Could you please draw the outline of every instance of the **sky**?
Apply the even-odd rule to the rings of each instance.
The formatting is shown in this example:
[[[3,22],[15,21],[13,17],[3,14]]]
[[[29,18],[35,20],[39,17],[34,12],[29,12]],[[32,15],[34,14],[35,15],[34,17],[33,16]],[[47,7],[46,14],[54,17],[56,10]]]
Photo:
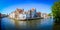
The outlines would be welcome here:
[[[19,9],[24,9],[26,11],[30,10],[32,8],[36,8],[37,13],[38,12],[45,13],[51,13],[51,7],[54,3],[55,2],[58,0],[0,0],[0,13],[4,14],[8,14],[14,11],[18,8]]]

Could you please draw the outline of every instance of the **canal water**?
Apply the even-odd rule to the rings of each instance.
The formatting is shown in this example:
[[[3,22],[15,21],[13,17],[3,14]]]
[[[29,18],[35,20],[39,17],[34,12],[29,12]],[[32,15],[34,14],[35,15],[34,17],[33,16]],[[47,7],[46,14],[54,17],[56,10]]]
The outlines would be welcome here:
[[[15,20],[8,18],[3,18],[1,19],[2,21],[1,22],[1,26],[2,30],[53,30],[53,26],[54,22],[52,18],[41,19],[35,20],[31,20],[27,21],[29,20],[25,21]]]

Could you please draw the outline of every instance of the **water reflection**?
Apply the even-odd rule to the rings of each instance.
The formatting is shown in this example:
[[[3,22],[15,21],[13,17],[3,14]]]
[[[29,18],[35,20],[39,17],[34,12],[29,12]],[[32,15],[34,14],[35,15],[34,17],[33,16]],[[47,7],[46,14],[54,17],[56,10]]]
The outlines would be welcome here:
[[[36,20],[26,21],[19,21],[13,20],[15,21],[15,25],[20,29],[33,29],[37,28],[38,24],[40,24],[40,20]],[[34,22],[34,23],[33,24],[33,22]]]
[[[15,27],[14,23],[15,25],[14,20],[7,18],[2,18],[1,23],[2,28],[1,26],[2,30],[8,30],[11,29],[9,30],[15,29]]]
[[[15,29],[28,30],[32,30],[33,29],[38,30],[36,29],[43,30],[52,30],[53,24],[53,19],[47,18],[49,19],[43,19],[35,20],[25,21],[13,20],[9,18],[3,18],[2,21],[2,27],[5,27],[5,29]]]

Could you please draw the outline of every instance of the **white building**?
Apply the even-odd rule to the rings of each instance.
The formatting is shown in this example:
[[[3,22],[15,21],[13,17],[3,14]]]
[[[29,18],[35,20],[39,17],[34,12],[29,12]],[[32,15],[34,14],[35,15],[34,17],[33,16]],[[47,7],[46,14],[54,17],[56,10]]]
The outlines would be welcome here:
[[[18,19],[21,20],[25,20],[26,18],[26,14],[19,14]]]
[[[9,15],[10,18],[15,18],[15,13],[14,12],[10,14]]]
[[[48,14],[44,13],[41,13],[41,17],[44,18],[48,18]]]

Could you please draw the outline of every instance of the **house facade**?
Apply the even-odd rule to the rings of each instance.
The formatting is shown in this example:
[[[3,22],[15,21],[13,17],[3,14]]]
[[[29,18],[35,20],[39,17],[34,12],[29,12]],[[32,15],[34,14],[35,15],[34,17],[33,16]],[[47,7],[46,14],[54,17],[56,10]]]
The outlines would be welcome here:
[[[19,20],[25,20],[26,18],[26,14],[19,14],[19,18],[18,16]]]
[[[42,17],[39,15],[42,15],[36,12],[36,8],[31,8],[30,10],[26,11],[23,10],[25,9],[19,9],[17,8],[15,12],[14,10],[14,12],[9,14],[10,19],[11,18],[23,20],[25,19],[34,18],[39,17],[37,16]]]
[[[44,18],[49,18],[48,14],[44,13],[41,13],[41,17]]]
[[[30,11],[30,16],[31,18],[35,18],[36,16],[36,9],[34,8],[33,7]]]
[[[13,11],[10,15],[9,13],[9,17],[11,18],[15,18],[15,13]]]
[[[37,17],[41,17],[41,12],[37,12]]]

